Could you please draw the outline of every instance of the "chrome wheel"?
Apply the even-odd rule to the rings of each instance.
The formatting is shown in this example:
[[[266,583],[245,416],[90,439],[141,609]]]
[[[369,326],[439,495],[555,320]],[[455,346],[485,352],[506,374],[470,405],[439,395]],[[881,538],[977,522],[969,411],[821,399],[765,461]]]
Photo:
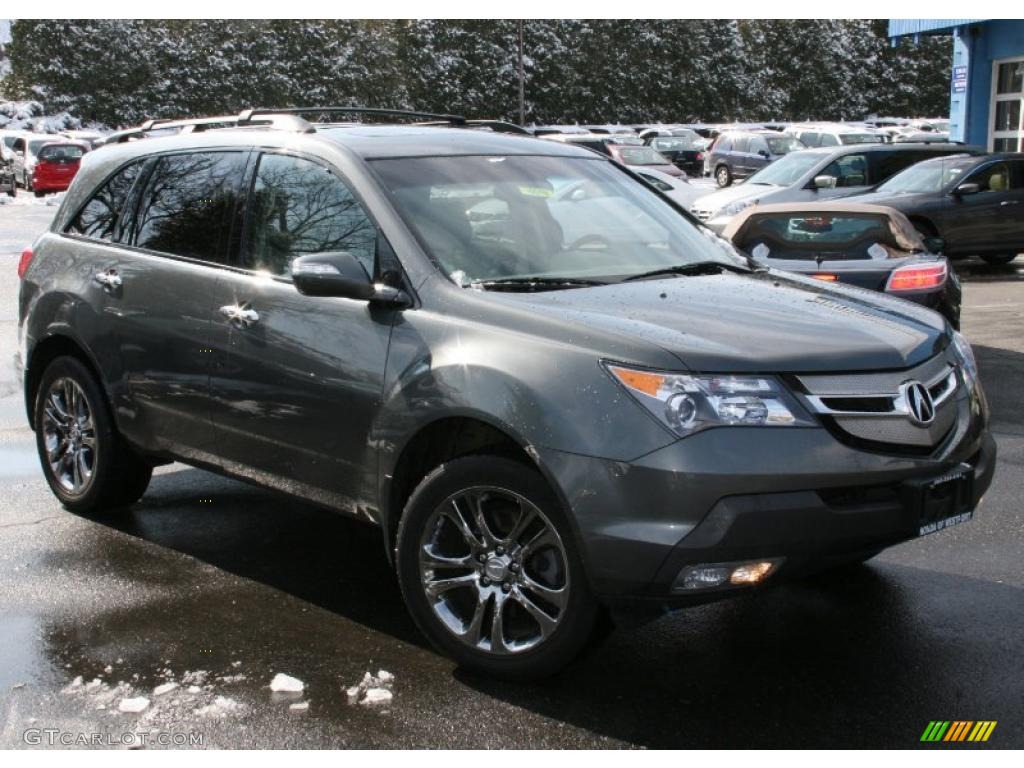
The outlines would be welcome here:
[[[553,634],[567,609],[570,588],[568,561],[564,546],[552,522],[534,504],[514,492],[494,487],[470,487],[447,498],[428,518],[419,546],[419,571],[421,584],[433,613],[456,638],[473,649],[499,655],[514,654],[537,647]]]
[[[53,477],[65,491],[75,496],[83,495],[92,483],[97,453],[96,435],[92,412],[82,388],[71,378],[63,377],[55,380],[50,387],[43,406],[42,431],[47,464]]]

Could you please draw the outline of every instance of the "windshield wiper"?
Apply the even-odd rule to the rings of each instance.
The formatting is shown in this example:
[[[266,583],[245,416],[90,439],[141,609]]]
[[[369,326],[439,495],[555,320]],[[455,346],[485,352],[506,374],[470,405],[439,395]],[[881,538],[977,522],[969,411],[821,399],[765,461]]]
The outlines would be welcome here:
[[[732,265],[717,261],[706,260],[683,265],[677,265],[628,276],[621,281],[624,282],[671,275],[687,276],[720,274],[724,270],[747,274],[748,271],[737,265]]]
[[[496,279],[471,281],[470,287],[481,288],[487,290],[506,290],[510,291],[519,290],[555,290],[561,288],[583,287],[607,285],[606,282],[588,279],[567,277],[512,277]]]

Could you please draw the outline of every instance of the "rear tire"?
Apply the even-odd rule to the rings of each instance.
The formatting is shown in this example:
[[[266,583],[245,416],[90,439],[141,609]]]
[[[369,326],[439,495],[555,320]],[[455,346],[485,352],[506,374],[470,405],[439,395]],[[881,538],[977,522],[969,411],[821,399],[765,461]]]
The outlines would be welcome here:
[[[397,552],[398,577],[408,609],[421,631],[438,649],[466,668],[504,679],[537,679],[556,673],[578,655],[592,634],[598,607],[590,591],[569,522],[555,494],[540,473],[520,462],[493,456],[472,456],[449,461],[428,474],[408,499],[398,531]]]
[[[36,198],[40,198],[44,197],[45,193],[41,191],[37,190],[33,190]]]
[[[733,182],[733,176],[727,165],[721,165],[716,168],[715,175],[717,185],[721,188],[729,187]]]
[[[980,258],[988,264],[994,266],[1002,266],[1011,263],[1017,257],[1018,253],[1011,253],[1007,254],[994,254],[982,255]]]
[[[44,371],[38,388],[34,410],[37,448],[45,477],[52,491],[66,508],[75,512],[90,513],[131,505],[143,495],[151,478],[152,466],[130,448],[118,433],[104,395],[94,375],[78,358],[62,356],[53,360]]]

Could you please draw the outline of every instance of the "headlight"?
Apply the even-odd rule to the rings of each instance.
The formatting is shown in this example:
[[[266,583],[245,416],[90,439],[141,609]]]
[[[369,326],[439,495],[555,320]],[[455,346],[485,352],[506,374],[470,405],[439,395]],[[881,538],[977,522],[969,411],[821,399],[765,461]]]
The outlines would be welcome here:
[[[721,375],[691,375],[633,369],[606,362],[605,367],[626,390],[662,423],[677,435],[684,437],[706,428],[721,426],[806,426],[814,424],[779,382],[770,377]]]
[[[722,216],[733,216],[750,207],[757,202],[753,200],[741,200],[728,204],[719,210],[717,215]]]
[[[953,331],[953,345],[956,354],[963,366],[964,371],[970,385],[972,386],[978,381],[978,372],[976,360],[972,349],[969,343],[963,335],[957,331]]]

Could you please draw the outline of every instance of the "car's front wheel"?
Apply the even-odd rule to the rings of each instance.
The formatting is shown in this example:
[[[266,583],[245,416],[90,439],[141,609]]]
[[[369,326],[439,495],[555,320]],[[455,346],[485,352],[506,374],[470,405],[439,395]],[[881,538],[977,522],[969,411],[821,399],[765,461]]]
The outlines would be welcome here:
[[[730,169],[725,165],[721,165],[716,170],[715,176],[717,185],[723,188],[730,186],[733,180]]]
[[[92,512],[128,505],[138,500],[147,488],[153,467],[126,445],[117,431],[109,408],[98,383],[88,367],[75,357],[62,356],[54,359],[43,372],[37,393],[34,412],[37,448],[45,477],[51,489],[65,507],[76,512]]]
[[[1005,265],[1015,260],[1018,254],[1016,253],[1007,253],[1003,254],[992,254],[982,255],[980,258],[990,265],[997,266]]]
[[[539,472],[519,462],[492,456],[473,456],[453,460],[432,471],[418,486],[407,502],[398,532],[397,561],[400,584],[409,610],[420,629],[438,648],[465,667],[504,678],[534,679],[552,674],[574,659],[593,631],[596,609],[568,522],[554,493]]]

